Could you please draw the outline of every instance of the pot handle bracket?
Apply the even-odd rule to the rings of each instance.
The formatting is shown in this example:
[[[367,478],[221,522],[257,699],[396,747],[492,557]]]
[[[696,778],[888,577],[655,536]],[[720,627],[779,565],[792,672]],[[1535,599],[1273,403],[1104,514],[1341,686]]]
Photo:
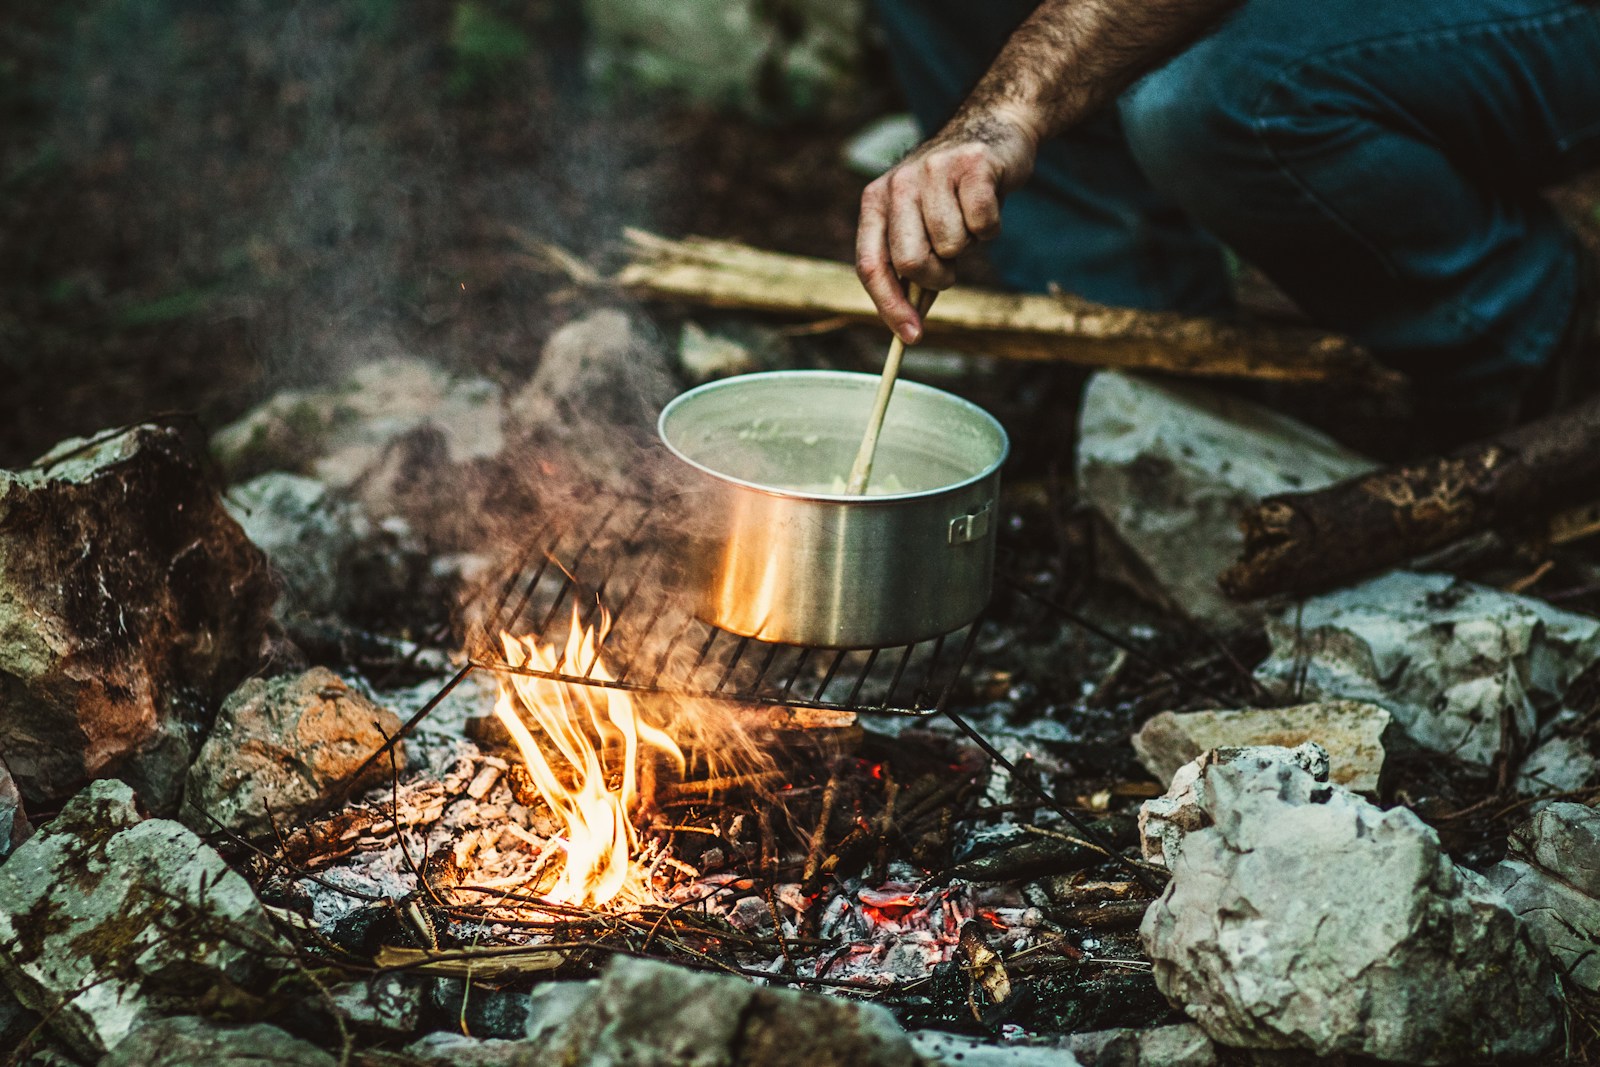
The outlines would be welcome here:
[[[948,529],[948,542],[951,546],[966,544],[982,539],[990,532],[993,513],[993,500],[986,502],[951,520]]]

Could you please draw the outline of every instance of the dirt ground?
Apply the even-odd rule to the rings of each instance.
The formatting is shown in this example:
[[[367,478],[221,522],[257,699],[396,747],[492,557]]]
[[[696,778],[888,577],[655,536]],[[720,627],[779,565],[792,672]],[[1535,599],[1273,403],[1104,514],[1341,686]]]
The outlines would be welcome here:
[[[575,311],[550,302],[556,281],[523,253],[529,241],[551,241],[602,267],[613,259],[623,226],[737,237],[792,252],[847,257],[861,181],[840,164],[839,145],[860,120],[886,108],[890,89],[882,84],[861,98],[859,111],[826,124],[768,125],[654,100],[607,98],[586,91],[577,64],[581,30],[567,4],[537,0],[492,5],[514,46],[497,51],[466,39],[449,3],[375,0],[274,10],[275,5],[78,0],[9,10],[0,25],[0,188],[0,346],[0,467],[23,464],[61,438],[164,413],[212,428],[279,386],[324,378],[376,350],[405,350],[512,379],[527,373],[545,336]]]

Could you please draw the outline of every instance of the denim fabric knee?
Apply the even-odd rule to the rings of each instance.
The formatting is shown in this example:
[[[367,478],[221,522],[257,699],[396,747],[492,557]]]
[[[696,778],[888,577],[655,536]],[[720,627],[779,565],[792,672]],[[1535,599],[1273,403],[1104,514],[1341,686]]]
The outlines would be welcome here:
[[[1584,4],[1528,0],[1439,0],[1416,4],[1324,0],[1312,9],[1296,0],[1252,0],[1221,28],[1124,94],[1120,107],[1133,154],[1155,187],[1269,276],[1320,324],[1351,334],[1397,365],[1428,380],[1465,390],[1503,388],[1542,364],[1561,340],[1576,309],[1578,244],[1538,189],[1600,162],[1600,9]]]

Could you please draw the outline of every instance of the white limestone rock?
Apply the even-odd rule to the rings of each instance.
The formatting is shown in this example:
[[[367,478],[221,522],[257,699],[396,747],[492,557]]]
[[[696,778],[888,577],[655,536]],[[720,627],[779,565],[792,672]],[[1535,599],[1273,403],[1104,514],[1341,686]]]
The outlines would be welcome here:
[[[1216,1067],[1218,1057],[1214,1044],[1204,1031],[1194,1024],[1180,1024],[1140,1030],[1122,1029],[1069,1035],[1066,1045],[1080,1060],[1085,1067]]]
[[[31,836],[33,829],[27,817],[20,792],[4,761],[0,757],[0,862]]]
[[[907,1035],[882,1005],[836,999],[785,989],[759,988],[734,977],[690,970],[647,959],[616,957],[608,964],[588,1005],[570,1015],[566,1024],[549,1037],[546,1047],[556,1063],[582,1063],[597,1067],[749,1067],[774,1063],[802,1063],[818,1067],[919,1067]]]
[[[1537,1054],[1559,1031],[1560,1003],[1554,972],[1522,923],[1482,878],[1451,863],[1433,831],[1406,809],[1382,810],[1344,789],[1319,783],[1304,770],[1281,762],[1236,760],[1206,766],[1195,786],[1197,817],[1169,863],[1173,878],[1145,918],[1140,932],[1159,988],[1220,1044],[1234,1047],[1308,1050],[1319,1055],[1350,1054],[1418,1064],[1442,1064]]]
[[[1171,866],[1187,834],[1210,823],[1209,769],[1223,764],[1252,768],[1256,773],[1247,779],[1251,787],[1283,795],[1294,792],[1303,803],[1325,794],[1330,768],[1327,752],[1312,741],[1291,749],[1269,745],[1211,749],[1173,773],[1167,793],[1142,804],[1138,818],[1141,848],[1145,860]],[[1289,773],[1297,769],[1305,774]]]
[[[1530,797],[1553,793],[1569,793],[1579,790],[1594,780],[1600,769],[1600,762],[1590,749],[1585,737],[1555,736],[1537,746],[1524,760],[1518,774],[1516,788],[1519,794]]]
[[[264,551],[285,587],[277,607],[278,618],[334,616],[359,622],[393,615],[399,605],[416,602],[431,599],[435,604],[443,600],[443,583],[436,580],[428,554],[403,521],[373,522],[353,500],[314,478],[283,472],[269,472],[230,489],[224,501],[227,509],[253,543]]]
[[[97,1067],[267,1067],[338,1067],[334,1055],[267,1023],[244,1026],[218,1025],[193,1016],[157,1020],[141,1028],[102,1060]]]
[[[1246,509],[1267,495],[1318,488],[1372,469],[1374,464],[1306,425],[1255,403],[1193,385],[1160,381],[1104,370],[1094,375],[1085,391],[1079,423],[1077,474],[1082,496],[1100,511],[1178,606],[1197,619],[1226,626],[1257,618],[1259,609],[1230,601],[1218,588],[1215,576],[1235,560],[1243,544],[1238,522]]]
[[[1269,619],[1268,634],[1274,651],[1256,671],[1257,679],[1282,698],[1363,700],[1386,708],[1411,738],[1424,747],[1487,766],[1500,750],[1507,725],[1523,741],[1533,736],[1537,725],[1537,705],[1558,699],[1572,679],[1600,656],[1600,621],[1551,608],[1548,604],[1443,575],[1393,571],[1352,588],[1312,598]]]
[[[934,1031],[919,1031],[911,1034],[910,1039],[922,1067],[1089,1067],[1067,1050],[1053,1045],[998,1044],[972,1036]]]
[[[1313,740],[1328,754],[1328,780],[1359,793],[1377,792],[1386,754],[1381,740],[1392,719],[1380,706],[1353,701],[1329,701],[1288,707],[1186,712],[1163,712],[1148,720],[1131,740],[1142,765],[1160,782],[1169,783],[1179,768],[1211,749],[1269,745],[1292,748]]]
[[[458,465],[499,455],[506,439],[502,390],[487,379],[453,376],[426,360],[396,355],[360,364],[341,382],[326,389],[284,390],[212,436],[211,452],[233,480],[243,480],[272,469],[310,475],[335,488],[348,489],[371,479],[389,452],[404,438],[422,431],[438,437],[447,463]]]
[[[207,990],[232,985],[250,986],[260,978],[263,955],[286,951],[245,879],[184,825],[165,819],[141,820],[131,787],[112,779],[89,785],[0,868],[0,976],[25,1007],[49,1019],[51,1028],[81,1056],[98,1058],[156,1017],[189,1007]]]
[[[1511,835],[1507,859],[1487,872],[1488,881],[1503,893],[1508,904],[1530,927],[1535,940],[1551,953],[1564,975],[1586,990],[1600,991],[1600,810],[1566,801],[1551,803]]]
[[[317,807],[401,727],[396,713],[373,703],[329,669],[318,667],[299,675],[247,681],[228,698],[188,774],[182,818],[203,833],[214,829],[213,819],[237,833],[250,835],[266,831],[275,817],[281,825]],[[376,780],[386,779],[392,771],[385,759],[368,773]],[[403,742],[394,746],[397,767],[405,768]]]
[[[760,366],[749,348],[737,340],[719,333],[711,333],[693,321],[686,321],[681,330],[678,348],[679,365],[687,378],[693,383],[698,384],[724,377],[755,371]]]

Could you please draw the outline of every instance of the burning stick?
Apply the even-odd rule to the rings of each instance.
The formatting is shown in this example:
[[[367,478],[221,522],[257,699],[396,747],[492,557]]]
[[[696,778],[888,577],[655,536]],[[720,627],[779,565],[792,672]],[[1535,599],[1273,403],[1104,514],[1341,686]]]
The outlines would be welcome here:
[[[660,790],[662,805],[685,802],[706,801],[716,796],[746,789],[758,789],[780,782],[785,775],[781,770],[766,770],[744,774],[730,775],[692,782],[674,783]]]
[[[801,882],[803,891],[811,893],[816,891],[829,824],[833,816],[839,795],[840,779],[838,767],[832,769],[822,797],[820,816],[811,837]]]
[[[885,807],[878,820],[877,833],[878,840],[872,875],[872,881],[876,884],[880,884],[887,879],[888,850],[894,825],[895,806],[899,790],[898,782],[890,775],[886,775],[885,792]]]

